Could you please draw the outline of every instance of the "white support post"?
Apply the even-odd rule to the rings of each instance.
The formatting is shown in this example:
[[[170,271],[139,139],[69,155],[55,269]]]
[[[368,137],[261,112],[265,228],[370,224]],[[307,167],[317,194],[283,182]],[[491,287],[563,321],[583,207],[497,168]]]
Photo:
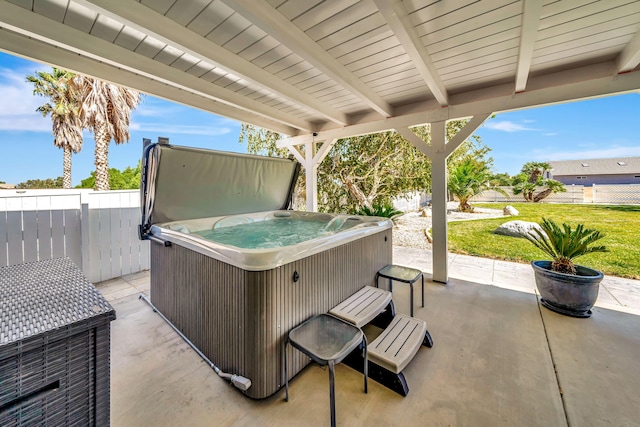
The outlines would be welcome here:
[[[437,282],[447,283],[448,279],[448,244],[447,221],[447,173],[446,160],[447,158],[445,132],[446,121],[440,121],[431,123],[431,144],[432,150],[431,154],[432,168],[432,227],[433,247],[432,251],[433,263],[433,280]]]
[[[306,181],[306,209],[310,212],[317,212],[317,196],[318,192],[317,187],[317,168],[329,152],[331,147],[339,140],[335,138],[324,142],[319,150],[317,150],[317,142],[313,141],[305,143],[305,152],[303,157],[301,152],[294,146],[286,147],[293,153],[296,158],[305,167]]]
[[[306,178],[306,208],[308,212],[317,212],[317,163],[314,162],[315,150],[315,142],[310,142],[306,144],[305,151],[305,163],[304,163]]]
[[[432,232],[433,244],[432,248],[433,266],[433,281],[444,283],[448,283],[448,247],[447,212],[447,166],[446,161],[450,154],[457,148],[489,117],[490,113],[484,113],[473,116],[465,126],[447,143],[446,138],[446,121],[436,121],[431,123],[431,146],[427,145],[408,128],[396,128],[397,131],[417,148],[430,158],[432,162]]]

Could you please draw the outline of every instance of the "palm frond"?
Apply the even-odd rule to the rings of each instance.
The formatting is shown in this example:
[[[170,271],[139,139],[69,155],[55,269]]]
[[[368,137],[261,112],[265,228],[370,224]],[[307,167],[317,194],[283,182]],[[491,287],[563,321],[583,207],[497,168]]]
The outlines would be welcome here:
[[[561,260],[566,260],[572,265],[572,261],[576,258],[590,253],[601,252],[608,252],[605,246],[593,246],[593,243],[605,237],[600,231],[591,229],[586,229],[583,224],[578,224],[574,229],[568,224],[564,223],[560,226],[552,220],[543,217],[541,222],[539,223],[540,229],[534,229],[524,237],[541,250],[555,261]]]

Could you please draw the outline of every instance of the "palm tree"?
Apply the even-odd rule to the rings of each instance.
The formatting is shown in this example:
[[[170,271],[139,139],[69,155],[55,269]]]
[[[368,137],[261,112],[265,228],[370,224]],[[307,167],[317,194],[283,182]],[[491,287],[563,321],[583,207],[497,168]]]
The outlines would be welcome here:
[[[565,185],[556,180],[543,177],[545,172],[551,170],[551,166],[547,163],[543,162],[529,162],[524,164],[519,175],[515,177],[515,181],[513,189],[513,194],[522,194],[527,202],[539,202],[553,193],[564,192],[566,191]],[[544,188],[539,193],[534,194],[540,187]]]
[[[78,87],[82,106],[81,110],[84,126],[93,133],[96,145],[95,150],[95,163],[96,171],[95,190],[109,190],[109,175],[108,156],[109,144],[112,139],[118,144],[128,142],[130,136],[129,132],[130,118],[132,112],[140,102],[140,95],[138,91],[116,85],[111,83],[85,76],[79,75],[73,80]]]
[[[77,153],[81,150],[83,142],[82,133],[82,123],[80,117],[76,89],[73,83],[74,74],[68,71],[54,67],[51,73],[39,71],[32,75],[27,76],[26,80],[34,85],[34,95],[44,96],[50,100],[35,110],[45,117],[51,113],[52,125],[52,132],[55,146],[63,149],[63,188],[71,188],[72,152]]]
[[[491,182],[492,178],[492,174],[486,163],[469,157],[467,157],[460,162],[457,166],[450,171],[447,186],[449,193],[458,198],[459,202],[459,206],[458,210],[461,212],[473,212],[473,207],[468,203],[471,198],[484,192],[490,190],[498,191],[502,194],[507,195],[505,191]]]

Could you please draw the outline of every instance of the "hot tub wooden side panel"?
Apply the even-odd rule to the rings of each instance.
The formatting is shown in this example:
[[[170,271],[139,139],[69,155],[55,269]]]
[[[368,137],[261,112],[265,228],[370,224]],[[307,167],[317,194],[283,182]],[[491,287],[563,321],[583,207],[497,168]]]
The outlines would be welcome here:
[[[175,244],[169,247],[152,242],[151,246],[150,295],[152,303],[217,366],[224,371],[244,375],[244,356],[247,352],[245,336],[246,326],[245,312],[248,304],[247,293],[247,271],[235,267]]]
[[[167,248],[158,244],[152,244],[151,289],[151,301],[211,360],[223,370],[250,378],[253,384],[246,394],[253,398],[264,398],[273,394],[283,386],[282,352],[287,331],[314,315],[325,312],[364,286],[373,284],[376,271],[392,262],[391,230],[389,229],[274,269],[256,272],[249,272],[176,245]],[[308,364],[308,358],[289,347],[290,373],[291,378]],[[298,280],[294,281],[294,272],[298,272]]]

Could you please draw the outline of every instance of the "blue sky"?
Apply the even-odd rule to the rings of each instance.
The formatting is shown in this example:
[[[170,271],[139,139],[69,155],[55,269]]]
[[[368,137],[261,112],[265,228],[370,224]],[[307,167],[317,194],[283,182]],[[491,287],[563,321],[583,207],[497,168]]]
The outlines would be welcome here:
[[[517,173],[525,162],[610,157],[640,156],[640,138],[638,130],[638,117],[640,110],[640,94],[634,93],[625,95],[504,113],[489,120],[476,132],[491,149],[496,172]],[[31,179],[55,178],[62,175],[62,151],[53,145],[50,117],[44,118],[34,110],[46,100],[32,95],[32,86],[24,81],[26,76],[38,70],[50,71],[50,67],[0,52],[0,148],[0,181],[16,184]],[[156,140],[158,136],[169,137],[174,144],[243,152],[247,147],[238,143],[239,122],[146,95],[142,103],[132,114],[131,139],[129,143],[116,146],[112,143],[109,156],[110,166],[120,169],[136,165],[140,158],[143,138]],[[94,143],[92,135],[85,131],[83,150],[73,157],[73,185],[77,185],[94,170]]]
[[[0,52],[0,93],[2,97],[0,110],[0,181],[15,184],[31,179],[55,178],[62,175],[62,150],[54,147],[51,132],[51,120],[49,116],[44,118],[34,110],[47,100],[32,94],[33,86],[25,81],[27,75],[40,70],[50,71],[51,67]],[[172,144],[195,146],[228,151],[246,151],[246,146],[238,143],[240,122],[150,96],[144,96],[141,104],[132,114],[130,131],[131,137],[129,143],[117,145],[110,143],[109,166],[121,169],[136,165],[141,157],[143,137],[156,141],[158,136],[169,137]],[[74,155],[72,161],[72,184],[77,185],[94,170],[94,136],[85,130],[83,147],[80,153]]]

